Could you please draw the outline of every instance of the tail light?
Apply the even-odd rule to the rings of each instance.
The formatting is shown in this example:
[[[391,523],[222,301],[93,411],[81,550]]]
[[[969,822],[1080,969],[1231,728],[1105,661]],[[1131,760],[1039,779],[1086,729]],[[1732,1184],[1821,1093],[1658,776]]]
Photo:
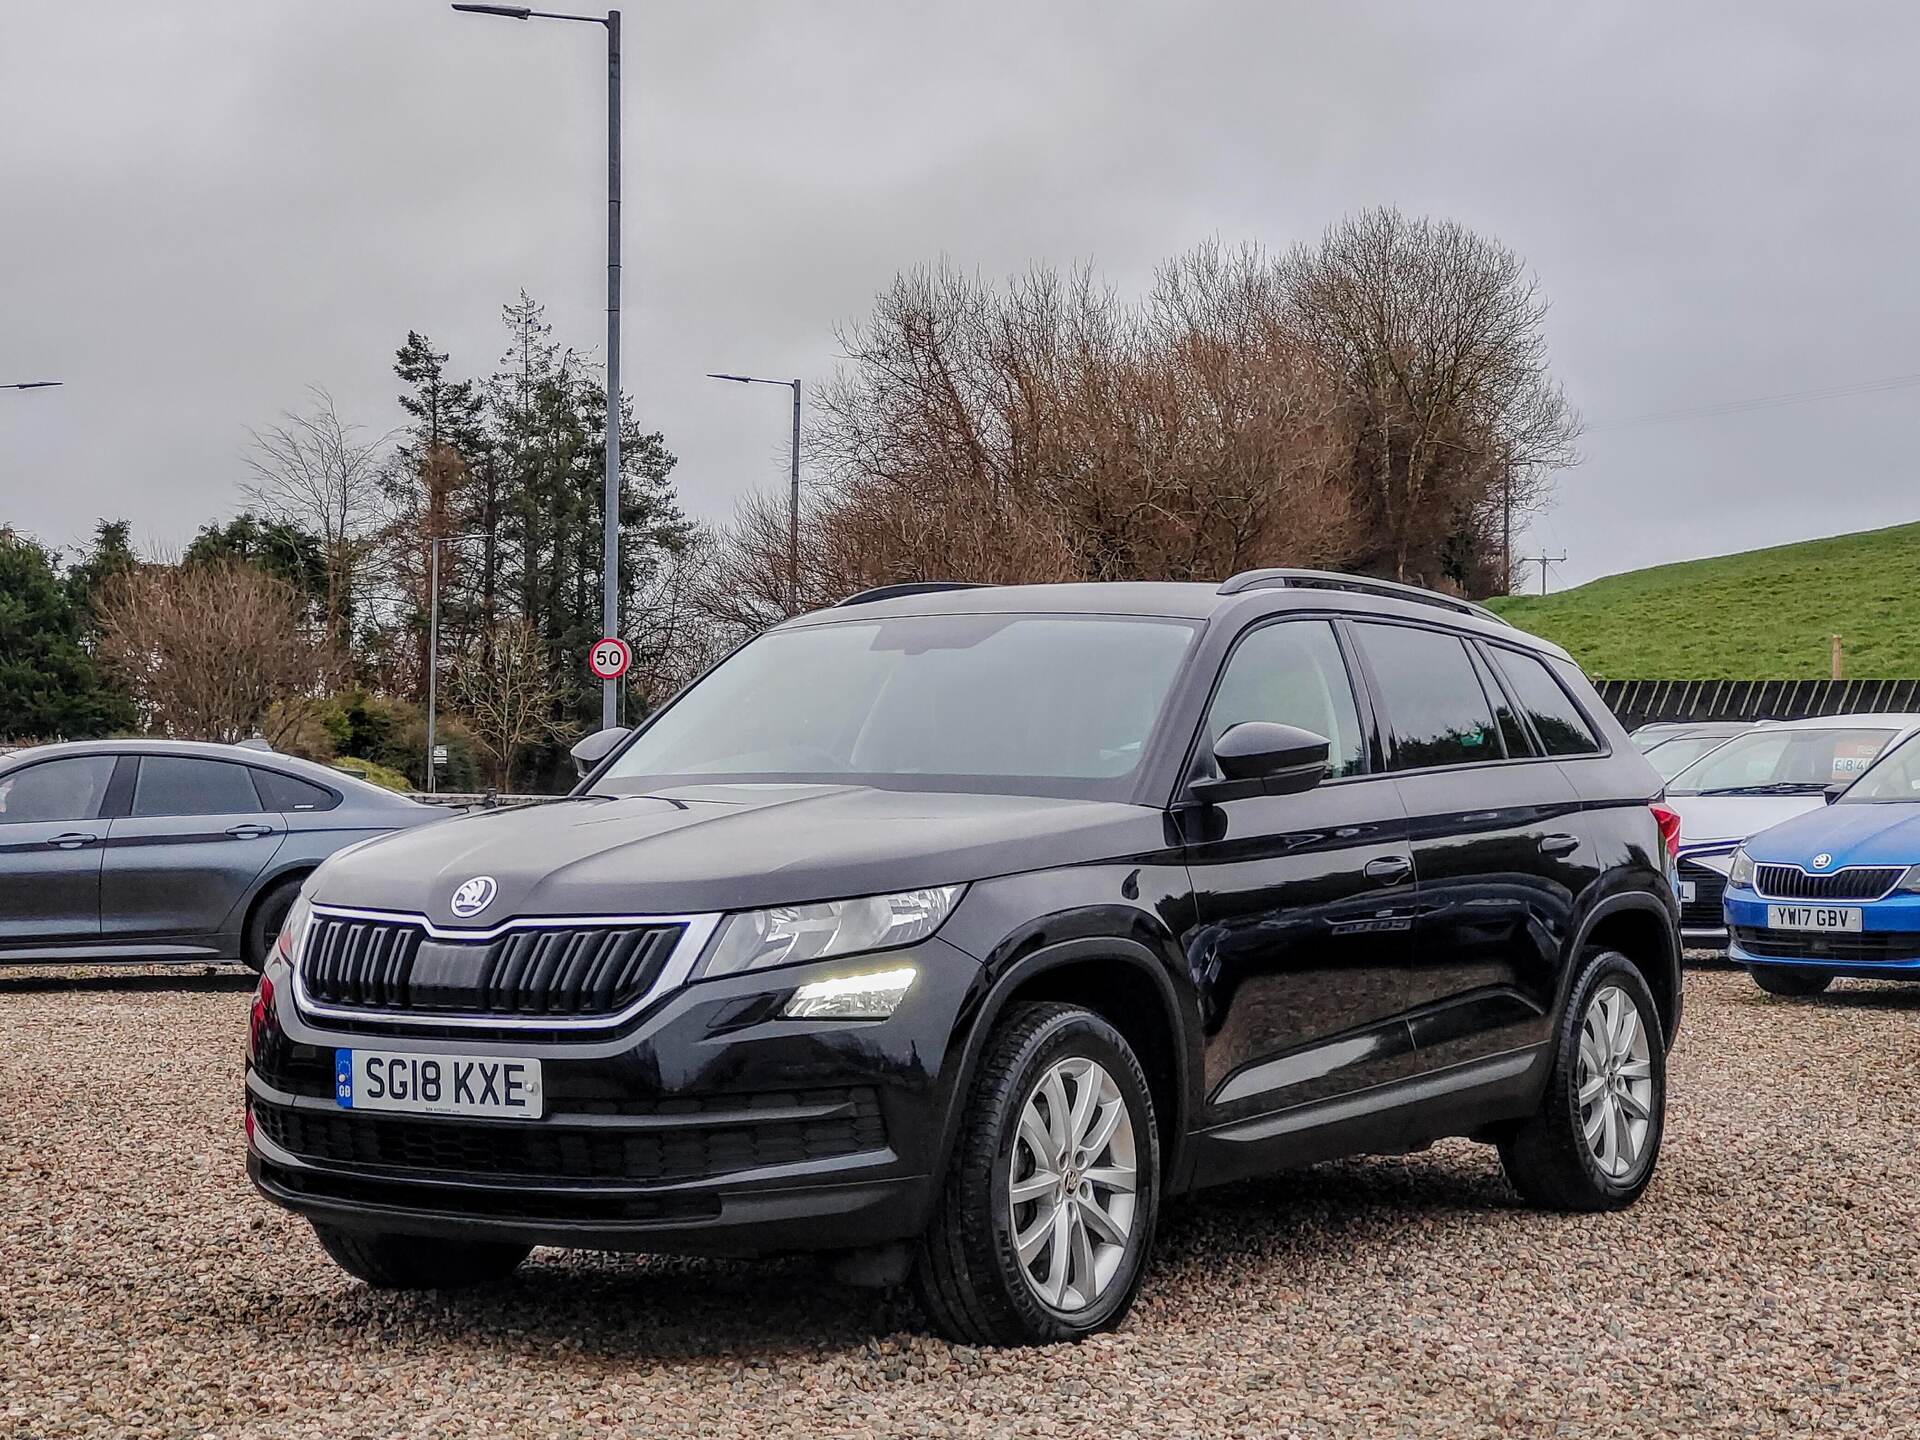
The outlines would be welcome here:
[[[1649,807],[1656,821],[1669,865],[1677,863],[1681,834],[1681,818],[1678,812],[1664,803],[1654,802]]]

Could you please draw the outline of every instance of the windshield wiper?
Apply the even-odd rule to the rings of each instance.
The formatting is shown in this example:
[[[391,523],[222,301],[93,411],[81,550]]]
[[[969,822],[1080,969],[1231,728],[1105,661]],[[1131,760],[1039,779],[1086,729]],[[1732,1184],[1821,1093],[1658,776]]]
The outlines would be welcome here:
[[[1817,782],[1773,782],[1764,784],[1716,787],[1690,792],[1702,796],[1742,795],[1753,794],[1775,794],[1779,795],[1823,793],[1827,786]]]

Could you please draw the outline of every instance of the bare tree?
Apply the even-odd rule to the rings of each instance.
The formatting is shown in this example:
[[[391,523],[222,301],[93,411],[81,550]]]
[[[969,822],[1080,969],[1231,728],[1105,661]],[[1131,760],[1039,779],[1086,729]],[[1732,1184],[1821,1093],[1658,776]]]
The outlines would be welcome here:
[[[498,624],[464,653],[454,667],[452,692],[465,714],[476,741],[491,760],[499,789],[511,791],[514,763],[524,750],[541,740],[567,740],[578,731],[573,722],[554,719],[562,697],[571,692],[561,682],[535,628],[523,619]]]
[[[161,735],[233,743],[269,727],[269,741],[305,725],[313,707],[338,681],[344,668],[339,651],[303,621],[304,600],[293,587],[244,562],[227,561],[178,567],[146,565],[108,581],[101,599],[100,659],[126,679],[146,728]]]
[[[1509,481],[1512,503],[1522,514],[1542,503],[1552,470],[1575,463],[1580,419],[1549,374],[1544,329],[1547,304],[1523,261],[1505,246],[1452,222],[1410,219],[1394,209],[1374,209],[1333,225],[1317,245],[1296,247],[1281,267],[1293,323],[1343,397],[1351,452],[1349,471],[1367,522],[1368,545],[1359,563],[1398,579],[1457,585],[1475,592],[1509,588],[1497,539]]]
[[[284,414],[280,423],[262,431],[252,431],[253,451],[246,459],[252,478],[242,489],[270,517],[299,527],[321,538],[326,566],[326,627],[334,643],[344,648],[350,638],[357,579],[382,517],[382,458],[388,436],[361,439],[360,427],[342,422],[330,393],[317,385],[310,390],[311,404],[305,412]]]

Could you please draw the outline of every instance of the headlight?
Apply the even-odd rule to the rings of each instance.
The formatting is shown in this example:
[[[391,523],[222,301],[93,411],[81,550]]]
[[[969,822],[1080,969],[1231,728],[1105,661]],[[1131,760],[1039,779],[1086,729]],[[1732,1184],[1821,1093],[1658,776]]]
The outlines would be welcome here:
[[[1743,847],[1735,851],[1728,877],[1728,885],[1750,888],[1754,885],[1755,868],[1754,863]]]
[[[1909,868],[1895,888],[1897,892],[1913,893],[1920,892],[1920,865],[1916,865]]]
[[[788,1018],[849,1020],[854,1019],[882,1020],[890,1017],[916,977],[916,969],[909,965],[887,970],[823,979],[800,986],[781,1012]]]
[[[933,935],[949,915],[964,887],[955,885],[862,898],[773,908],[730,915],[724,922],[701,975],[710,978],[850,954],[883,950],[917,943]]]

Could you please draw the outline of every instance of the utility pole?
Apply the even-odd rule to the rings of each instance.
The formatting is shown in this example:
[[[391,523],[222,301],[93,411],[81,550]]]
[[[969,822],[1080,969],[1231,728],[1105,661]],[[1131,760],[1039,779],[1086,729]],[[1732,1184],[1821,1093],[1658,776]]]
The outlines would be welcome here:
[[[612,9],[603,16],[534,11],[528,7],[478,3],[454,3],[453,10],[518,20],[547,19],[603,25],[607,38],[608,118],[607,169],[607,415],[606,419],[603,542],[603,635],[619,639],[619,536],[621,509],[620,390],[620,296],[621,146],[620,123],[621,62],[621,12]],[[602,728],[611,728],[618,723],[618,681],[603,679]]]
[[[1511,447],[1506,452],[1503,467],[1503,553],[1502,594],[1510,594],[1514,584],[1512,537],[1512,465]]]
[[[797,378],[786,381],[739,374],[708,372],[707,377],[736,383],[771,385],[790,387],[793,393],[790,463],[789,548],[788,563],[789,614],[798,614],[800,610],[799,556],[800,470],[802,414],[802,381]]]
[[[1541,596],[1548,594],[1548,569],[1551,564],[1564,562],[1567,558],[1566,552],[1555,555],[1547,554],[1519,557],[1521,565],[1537,563],[1541,566]]]

